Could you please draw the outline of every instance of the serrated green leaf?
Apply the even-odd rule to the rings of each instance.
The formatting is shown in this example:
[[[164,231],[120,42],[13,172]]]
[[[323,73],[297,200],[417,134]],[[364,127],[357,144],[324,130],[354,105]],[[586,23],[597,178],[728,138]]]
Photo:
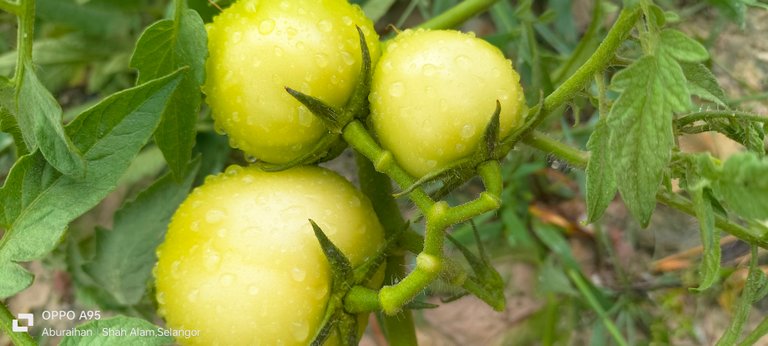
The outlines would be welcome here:
[[[671,150],[674,145],[674,138],[672,124],[672,110],[683,108],[679,104],[685,100],[690,101],[681,69],[674,60],[667,57],[645,56],[615,75],[611,86],[620,88],[623,92],[616,101],[611,109],[608,124],[612,134],[609,147],[611,152],[611,161],[615,166],[616,178],[623,200],[632,214],[644,227],[648,225],[652,213],[656,205],[656,193],[661,183],[664,172],[671,157]]]
[[[32,63],[25,63],[22,82],[18,91],[16,117],[20,129],[26,144],[32,151],[38,148],[47,161],[60,172],[66,175],[82,178],[85,174],[86,166],[82,156],[65,132],[62,123],[62,112],[61,108],[55,99],[39,81],[34,71]]]
[[[12,262],[0,262],[0,297],[9,297],[30,286],[34,279],[33,275],[17,264]]]
[[[666,29],[660,33],[661,43],[660,48],[663,52],[665,54],[669,55],[675,59],[680,61],[691,62],[699,62],[709,60],[709,54],[706,48],[700,43],[679,31],[670,29]]]
[[[744,326],[749,316],[752,305],[760,292],[765,282],[765,274],[758,265],[758,254],[756,245],[751,247],[751,256],[746,284],[736,305],[735,313],[733,315],[731,323],[726,331],[717,342],[718,346],[734,345],[739,337],[743,333]]]
[[[590,152],[590,159],[588,162],[586,170],[586,198],[588,213],[588,222],[592,223],[599,220],[610,203],[615,197],[617,189],[616,173],[611,160],[610,137],[611,133],[608,124],[607,115],[602,115],[598,121],[593,132],[590,137],[587,144],[587,148]]]
[[[152,268],[156,261],[155,248],[162,242],[169,222],[176,209],[188,194],[200,165],[200,158],[190,164],[187,175],[181,183],[176,183],[170,174],[165,175],[137,196],[135,200],[125,203],[122,208],[115,213],[113,231],[101,230],[96,232],[97,242],[96,253],[92,262],[85,265],[84,269],[101,288],[110,293],[120,305],[133,305],[139,302],[145,292]]]
[[[83,113],[65,128],[73,143],[83,154],[89,169],[84,179],[75,179],[62,175],[47,163],[39,151],[22,157],[13,167],[0,193],[0,224],[8,229],[0,242],[0,265],[7,266],[7,262],[21,262],[40,258],[53,249],[59,241],[69,222],[99,203],[116,185],[118,180],[142,146],[146,143],[159,122],[160,115],[179,81],[182,71],[113,95]],[[17,286],[16,291],[25,287]]]
[[[691,93],[692,94],[706,100],[711,101],[723,107],[728,108],[726,95],[713,74],[709,69],[702,64],[698,63],[688,63],[682,62],[680,65],[686,78],[688,81],[688,87]]]
[[[60,346],[79,346],[83,345],[94,346],[130,345],[151,346],[155,345],[160,346],[174,344],[174,338],[167,333],[157,333],[161,328],[145,320],[137,318],[122,316],[118,316],[107,319],[91,321],[80,325],[75,328],[79,331],[82,331],[81,335],[87,336],[67,336],[62,339]],[[149,335],[131,335],[132,330],[139,331],[147,331],[153,333]],[[107,336],[103,335],[103,330],[112,331]],[[122,331],[126,333],[124,336],[118,333]]]
[[[160,124],[154,136],[156,143],[163,153],[174,176],[178,181],[184,177],[184,171],[191,156],[195,138],[195,125],[202,100],[200,91],[200,87],[205,78],[205,59],[207,55],[207,44],[204,23],[195,10],[186,10],[173,20],[161,20],[148,27],[140,37],[130,65],[139,71],[139,83],[165,75],[187,65],[191,70],[182,80],[173,95],[169,107],[165,110]]]
[[[761,220],[768,219],[768,176],[768,158],[760,157],[753,153],[747,152],[733,155],[724,163],[722,177],[719,181],[717,192],[724,200],[726,205],[738,214],[744,217]]]

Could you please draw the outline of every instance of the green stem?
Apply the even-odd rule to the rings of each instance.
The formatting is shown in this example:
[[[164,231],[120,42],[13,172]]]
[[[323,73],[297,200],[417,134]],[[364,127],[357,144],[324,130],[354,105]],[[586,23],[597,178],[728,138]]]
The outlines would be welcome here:
[[[732,119],[745,120],[764,123],[768,124],[768,117],[749,112],[726,110],[710,110],[691,113],[680,116],[679,118],[675,120],[675,124],[678,128],[701,120],[704,121],[711,119],[719,119],[717,118]]]
[[[591,21],[586,31],[569,58],[563,65],[555,80],[559,82],[564,78],[567,73],[569,73],[574,64],[579,60],[584,51],[590,44],[594,38],[602,22],[602,0],[596,0],[594,4]]]
[[[386,232],[388,236],[399,233],[406,224],[395,200],[392,196],[392,192],[389,177],[376,171],[372,163],[364,156],[357,154],[356,159],[361,190],[371,200],[374,210]],[[378,314],[379,321],[390,344],[409,346],[417,344],[414,321],[411,310],[405,309],[398,314],[393,316],[382,314]],[[404,253],[390,254],[386,260],[386,265],[384,283],[390,283],[395,282],[405,276],[405,258]],[[417,247],[417,253],[423,247],[423,243]],[[402,234],[410,234],[408,230]],[[378,295],[373,296],[378,300]]]
[[[32,63],[32,51],[34,36],[35,14],[35,0],[23,0],[19,5],[18,27],[17,40],[17,59],[14,77],[16,84],[18,90],[21,86],[25,65],[25,63]]]
[[[430,29],[449,29],[457,27],[470,18],[486,10],[499,0],[466,0],[437,16],[417,26],[417,28]]]
[[[523,142],[530,146],[548,153],[551,153],[567,162],[571,165],[582,169],[586,167],[589,157],[588,153],[559,142],[535,130],[531,135],[523,138]],[[763,232],[753,232],[722,215],[716,214],[716,226],[722,230],[738,238],[759,246],[768,249],[768,236]],[[657,195],[657,200],[662,203],[692,216],[696,216],[693,202],[684,197],[664,191],[660,191]]]
[[[613,59],[617,50],[621,45],[634,26],[641,13],[640,8],[636,6],[622,9],[616,21],[602,42],[588,60],[570,77],[553,92],[545,98],[544,103],[543,113],[546,113],[562,105],[569,100],[586,86],[597,72],[603,70]]]
[[[617,326],[611,320],[608,315],[591,291],[587,284],[582,277],[581,274],[571,269],[567,274],[580,292],[586,299],[591,308],[597,313],[606,328],[613,337],[617,344],[624,346],[628,346],[628,343],[620,332]]]
[[[0,301],[0,330],[9,337],[14,345],[18,346],[37,345],[33,338],[26,332],[14,332],[12,329],[12,325],[14,317],[4,304]]]
[[[0,0],[0,10],[13,14],[18,16],[21,12],[21,7],[19,4],[8,2],[10,1],[4,0]]]

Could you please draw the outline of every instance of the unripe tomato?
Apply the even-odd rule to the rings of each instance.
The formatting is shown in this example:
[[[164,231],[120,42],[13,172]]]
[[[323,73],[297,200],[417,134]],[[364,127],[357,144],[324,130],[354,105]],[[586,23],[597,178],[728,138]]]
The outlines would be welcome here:
[[[231,145],[263,161],[279,164],[287,162],[309,152],[327,130],[313,114],[285,91],[286,86],[319,99],[333,106],[342,107],[348,100],[358,79],[362,60],[359,38],[356,26],[360,27],[366,38],[372,61],[376,62],[380,53],[378,37],[371,22],[357,5],[351,5],[345,0],[239,0],[219,14],[207,28],[209,56],[206,64],[207,80],[204,87],[217,129],[229,135]]]
[[[496,107],[496,99],[501,103],[500,134],[503,139],[514,128],[522,124],[522,109],[524,105],[524,97],[519,81],[519,76],[510,63],[496,47],[470,34],[452,31],[405,30],[387,44],[374,73],[370,97],[373,126],[382,146],[390,151],[405,170],[417,177],[443,169],[475,152]]]
[[[355,267],[374,254],[384,242],[382,229],[369,201],[345,179],[326,169],[315,167],[299,167],[280,172],[267,173],[252,167],[231,166],[223,174],[209,178],[184,201],[173,216],[164,242],[158,250],[158,262],[155,270],[157,294],[160,312],[170,328],[201,331],[199,337],[177,340],[185,344],[208,345],[307,345],[319,328],[330,293],[330,274],[328,262],[321,250],[308,219],[313,219],[324,231],[332,242],[344,252]]]

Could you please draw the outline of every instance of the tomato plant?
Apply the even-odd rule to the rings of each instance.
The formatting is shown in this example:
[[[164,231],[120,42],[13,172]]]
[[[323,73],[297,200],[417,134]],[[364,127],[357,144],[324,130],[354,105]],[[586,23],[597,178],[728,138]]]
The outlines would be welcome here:
[[[307,344],[319,329],[331,292],[331,272],[308,220],[314,220],[347,257],[353,266],[358,266],[378,252],[384,241],[382,229],[368,199],[343,178],[330,171],[315,167],[301,167],[273,173],[265,173],[253,167],[230,166],[225,173],[207,178],[205,184],[195,189],[180,206],[172,218],[165,241],[158,250],[158,264],[156,270],[157,297],[162,315],[171,327],[198,330],[201,336],[190,341],[195,344],[271,344],[300,345]]]
[[[398,162],[410,173],[417,177],[433,172],[442,170],[476,152],[496,106],[496,100],[500,102],[500,135],[505,138],[513,129],[521,126],[525,104],[517,73],[508,59],[495,47],[471,34],[449,31],[406,30],[387,43],[380,62],[374,73],[370,96],[373,127],[383,147],[391,151]]]
[[[417,328],[426,324],[452,336],[450,343],[481,344],[753,344],[768,334],[768,317],[747,333],[749,311],[768,295],[760,248],[768,249],[768,163],[765,138],[768,121],[754,104],[765,101],[761,55],[750,44],[722,50],[720,46],[768,21],[746,8],[768,8],[763,0],[709,1],[712,5],[670,1],[593,1],[589,17],[567,1],[455,0],[425,1],[363,0],[168,0],[162,1],[0,0],[1,19],[16,18],[18,25],[0,26],[0,66],[0,344],[209,344],[356,344],[365,338],[400,346],[417,345]],[[719,133],[734,153],[690,152],[692,135]],[[657,205],[667,205],[683,225],[696,225],[701,246],[693,249],[686,228],[654,215]],[[493,321],[496,326],[475,331],[468,319]],[[506,305],[511,293],[528,303]],[[377,323],[363,331],[373,311]],[[737,58],[722,56],[723,51],[739,51]],[[656,259],[660,249],[677,253]],[[750,30],[731,29],[730,20]],[[744,81],[733,79],[751,67]]]
[[[272,163],[285,163],[310,152],[327,132],[321,122],[307,109],[285,92],[285,86],[312,95],[336,107],[345,106],[359,77],[361,61],[356,26],[360,27],[369,43],[369,49],[373,62],[379,57],[378,37],[370,20],[366,18],[359,7],[350,5],[344,0],[322,1],[298,0],[272,1],[245,0],[237,2],[217,16],[208,27],[208,40],[207,79],[204,89],[217,127],[229,136],[231,145],[260,160]]]

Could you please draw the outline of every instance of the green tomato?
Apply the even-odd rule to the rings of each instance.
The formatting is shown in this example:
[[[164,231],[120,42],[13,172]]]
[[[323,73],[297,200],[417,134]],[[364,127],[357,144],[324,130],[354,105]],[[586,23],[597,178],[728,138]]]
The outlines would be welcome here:
[[[452,31],[405,30],[387,44],[373,75],[372,91],[369,97],[371,104],[371,115],[374,129],[383,147],[391,152],[400,165],[408,172],[417,177],[446,168],[459,160],[475,153],[482,139],[484,131],[494,112],[497,100],[501,103],[500,134],[503,139],[511,130],[521,125],[524,102],[524,97],[519,81],[519,76],[510,63],[496,47],[470,34]]]
[[[287,162],[309,152],[327,131],[319,119],[286,92],[284,88],[289,87],[338,107],[344,106],[351,95],[360,73],[362,56],[356,25],[360,27],[365,36],[374,64],[380,53],[378,37],[371,22],[357,5],[351,5],[345,0],[239,0],[219,14],[207,28],[209,56],[206,64],[207,80],[204,88],[217,130],[230,136],[230,145],[260,160],[278,164]]]
[[[307,345],[319,328],[330,293],[331,276],[329,266],[308,220],[313,219],[324,231],[333,243],[357,266],[376,253],[384,242],[383,231],[368,199],[342,177],[326,169],[306,166],[268,174],[253,167],[230,166],[223,174],[208,178],[203,185],[195,189],[178,209],[172,219],[164,242],[158,250],[158,262],[155,270],[157,299],[160,311],[170,328],[200,331],[199,336],[188,339],[178,339],[179,343],[201,345]]]

